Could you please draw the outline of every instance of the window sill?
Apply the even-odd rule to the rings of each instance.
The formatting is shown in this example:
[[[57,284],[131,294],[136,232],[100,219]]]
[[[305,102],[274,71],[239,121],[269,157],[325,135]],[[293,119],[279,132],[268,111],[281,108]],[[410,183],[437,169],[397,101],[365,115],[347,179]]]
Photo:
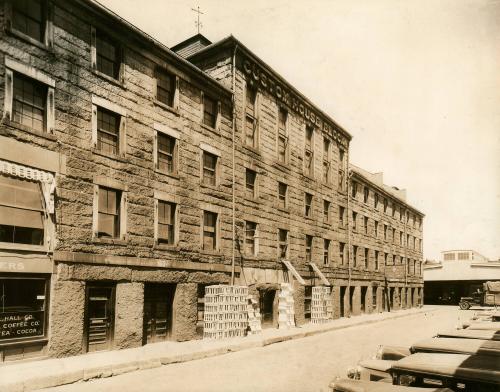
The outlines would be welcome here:
[[[129,162],[128,161],[127,158],[121,155],[113,154],[107,154],[99,150],[95,147],[91,147],[93,148],[91,150],[93,154],[101,156],[107,158],[119,161],[125,163]]]
[[[257,196],[252,197],[252,196],[245,195],[244,198],[246,201],[255,202],[255,203],[259,202],[259,197]]]
[[[210,189],[216,191],[221,191],[221,187],[220,184],[212,185],[213,184],[208,184],[201,182],[200,185],[203,189],[204,188]]]
[[[275,208],[281,212],[283,212],[289,214],[290,214],[290,208],[288,207],[283,208],[283,207],[278,206]]]
[[[180,112],[179,109],[172,106],[170,106],[162,102],[157,100],[158,99],[153,99],[153,104],[177,116],[180,116]]]
[[[223,254],[221,250],[209,250],[201,249],[200,253],[203,255],[216,256],[222,256]]]
[[[155,168],[154,171],[156,173],[160,175],[161,175],[172,178],[176,180],[180,180],[180,175],[177,173],[169,173],[158,170],[160,169]]]
[[[125,89],[125,86],[123,80],[119,80],[112,77],[104,73],[97,70],[98,69],[93,69],[92,72],[96,75],[109,82],[114,85],[123,89]]]
[[[288,162],[284,163],[277,160],[276,159],[273,163],[275,167],[276,166],[281,169],[290,170],[289,164]]]
[[[255,154],[260,155],[260,149],[258,147],[254,147],[246,144],[242,144],[242,148],[243,147],[249,151]]]
[[[303,176],[307,179],[312,181],[316,181],[317,180],[313,177],[315,176],[307,173],[303,173]]]
[[[48,338],[44,336],[37,336],[39,337],[25,338],[18,338],[15,340],[8,341],[2,342],[0,343],[0,347],[7,347],[20,345],[35,344],[43,344],[48,343]]]
[[[24,41],[41,49],[45,50],[49,52],[54,53],[54,52],[53,48],[40,41],[39,41],[20,31],[12,27],[7,30],[8,34]]]
[[[155,244],[153,247],[154,250],[179,250],[178,244],[176,243],[174,244]]]
[[[128,244],[128,240],[127,239],[113,238],[108,238],[94,237],[92,240],[93,243],[99,244],[103,244],[122,245],[126,245]]]
[[[49,252],[49,250],[48,246],[42,245],[32,245],[26,244],[10,243],[0,242],[0,249],[9,250],[17,250],[30,251],[44,253]]]
[[[214,133],[219,134],[219,129],[212,127],[203,123],[200,123],[200,125],[202,128]]]
[[[57,141],[57,137],[51,133],[34,130],[29,127],[11,120],[4,118],[2,121],[3,124],[9,127],[11,127],[24,132],[39,136],[48,140],[55,141]]]

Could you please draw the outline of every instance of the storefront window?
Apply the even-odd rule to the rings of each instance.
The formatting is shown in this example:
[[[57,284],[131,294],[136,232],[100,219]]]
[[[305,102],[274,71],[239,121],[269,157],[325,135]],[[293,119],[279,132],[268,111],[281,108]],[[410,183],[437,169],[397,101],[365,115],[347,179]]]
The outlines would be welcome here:
[[[28,338],[40,336],[44,336],[45,330],[46,279],[42,279],[0,278],[0,342],[6,340]]]

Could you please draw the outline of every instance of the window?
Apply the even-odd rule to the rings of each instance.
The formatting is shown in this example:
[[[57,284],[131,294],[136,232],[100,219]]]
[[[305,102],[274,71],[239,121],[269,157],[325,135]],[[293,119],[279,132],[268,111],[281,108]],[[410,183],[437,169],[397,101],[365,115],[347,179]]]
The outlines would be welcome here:
[[[384,198],[383,201],[383,212],[386,213],[387,213],[388,203],[388,202],[387,198]]]
[[[97,30],[95,32],[95,54],[96,52],[95,66],[96,70],[114,79],[120,79],[121,58],[120,47],[108,36],[101,31]]]
[[[203,250],[217,250],[217,224],[218,214],[213,212],[204,211],[203,216],[203,245],[202,243]]]
[[[407,234],[406,241],[406,247],[408,247],[409,249],[410,245],[410,236],[411,235]]]
[[[216,128],[217,114],[218,110],[217,105],[217,101],[211,98],[206,95],[203,95],[203,124],[208,126],[212,128]]]
[[[395,203],[393,201],[392,206],[392,216],[394,219],[396,215],[396,211],[397,207]]]
[[[392,228],[392,242],[395,243],[396,241],[396,229],[394,228]]]
[[[399,256],[395,255],[394,256],[394,264],[396,264],[400,261]]]
[[[365,216],[364,219],[364,228],[365,234],[368,234],[368,220],[369,218]]]
[[[305,143],[304,160],[305,174],[306,174],[312,177],[314,174],[314,163],[313,142],[314,128],[311,126],[306,126],[305,135]]]
[[[363,197],[364,203],[367,203],[369,198],[369,188],[365,186],[364,188],[364,192]]]
[[[326,200],[324,200],[323,203],[323,214],[324,222],[327,223],[329,222],[329,216],[330,206],[330,202]]]
[[[379,197],[377,193],[375,193],[374,198],[374,208],[377,209],[379,201]]]
[[[170,73],[166,71],[161,69],[157,69],[156,74],[156,82],[157,80],[156,88],[156,100],[168,106],[173,107],[176,87],[176,77]]]
[[[329,261],[330,257],[329,258],[330,244],[330,240],[328,239],[324,239],[323,256],[323,261],[325,266],[329,265]]]
[[[385,265],[388,265],[389,263],[389,254],[387,253],[384,254],[385,261]]]
[[[42,196],[39,183],[9,176],[0,175],[0,242],[33,245],[43,245],[45,230],[44,209],[42,203]]]
[[[352,214],[352,226],[354,231],[358,230],[357,229],[357,213],[353,211]]]
[[[257,224],[254,222],[246,221],[245,224],[245,254],[254,256],[257,255],[257,248],[256,244],[257,234]]]
[[[446,253],[448,254],[444,254],[444,261],[448,261],[455,260],[455,253]]]
[[[37,81],[15,72],[13,83],[13,91],[12,118],[14,122],[24,125],[36,131],[43,132],[46,130],[46,110],[47,86]]]
[[[174,174],[177,172],[176,163],[176,140],[174,137],[164,134],[158,131],[156,135],[157,139],[157,150],[156,169],[161,172],[170,174]]]
[[[41,0],[17,0],[13,2],[12,23],[12,28],[38,41],[43,42],[44,40],[45,26],[45,2]]]
[[[378,228],[379,224],[378,221],[374,221],[374,234],[377,239],[378,237]]]
[[[379,269],[379,252],[377,249],[374,254],[375,264],[375,270],[378,271]]]
[[[343,266],[345,263],[345,243],[341,242],[339,242],[339,256],[340,262]]]
[[[306,217],[312,217],[313,213],[312,214],[313,204],[313,195],[308,193],[305,193],[305,209],[304,213]]]
[[[364,260],[365,266],[364,264],[365,269],[368,269],[369,259],[369,250],[370,249],[366,248],[364,250]]]
[[[167,244],[171,245],[175,243],[175,229],[176,205],[173,203],[158,200],[158,218],[157,244]]]
[[[339,148],[339,158],[340,166],[343,170],[345,167],[345,152],[343,148]]]
[[[353,181],[351,187],[351,195],[353,199],[355,199],[357,194],[357,183]]]
[[[410,214],[407,210],[406,212],[406,223],[408,224],[410,220]]]
[[[306,235],[305,240],[305,258],[307,263],[310,263],[312,260],[312,249],[313,237],[309,235]]]
[[[339,170],[338,175],[338,188],[340,191],[344,191],[345,189],[345,175],[343,170]]]
[[[108,154],[117,154],[119,150],[120,119],[120,115],[117,114],[105,109],[98,107],[97,110],[97,149],[102,152]]]
[[[288,114],[287,110],[283,108],[279,108],[278,117],[278,160],[282,163],[287,163],[287,159],[288,153],[287,154],[288,147],[287,124],[287,120]]]
[[[402,245],[403,245],[403,233],[401,230],[399,237],[399,244]]]
[[[330,142],[325,136],[323,139],[323,180],[325,183],[329,183],[330,178]]]
[[[251,88],[247,87],[246,91],[245,124],[244,131],[245,129],[245,144],[251,147],[256,148],[258,147],[258,138],[257,131],[258,127],[257,108],[257,91],[255,88]]]
[[[286,184],[279,182],[278,183],[278,197],[279,207],[284,208],[288,207],[287,206],[287,188],[288,188]]]
[[[278,234],[278,257],[281,259],[286,259],[288,255],[288,232],[287,230],[279,229]]]
[[[408,275],[411,274],[411,261],[409,258],[407,265],[407,273]]]
[[[415,261],[415,272],[418,277],[421,273],[421,265],[420,261]]]
[[[387,237],[388,227],[385,223],[384,225],[383,230],[383,236],[384,240],[387,240]]]
[[[344,227],[345,223],[344,221],[345,209],[343,206],[339,206],[339,225],[340,227]]]
[[[312,294],[312,286],[305,286],[304,301],[304,317],[306,320],[311,319],[311,314]]]
[[[246,176],[246,183],[245,187],[246,191],[246,195],[251,198],[255,198],[257,193],[255,192],[257,191],[256,186],[256,172],[252,170],[247,168],[246,171],[245,178]]]
[[[113,189],[103,187],[99,187],[98,196],[98,226],[97,237],[120,238],[120,212],[121,192]]]
[[[352,249],[353,253],[353,266],[356,267],[357,265],[358,259],[357,261],[358,246],[354,245],[353,245]]]
[[[48,305],[47,297],[48,291],[48,279],[40,278],[1,277],[0,282],[0,320],[6,321],[11,320],[22,321],[20,322],[4,323],[2,329],[0,336],[0,342],[8,341],[12,339],[40,337],[45,335],[45,330],[46,312]]]
[[[457,257],[458,255],[458,260],[468,260],[469,258],[469,256],[468,252],[458,252]]]
[[[217,176],[216,173],[218,157],[217,156],[206,151],[203,151],[202,157],[203,161],[203,174],[202,183],[210,185],[216,185]]]

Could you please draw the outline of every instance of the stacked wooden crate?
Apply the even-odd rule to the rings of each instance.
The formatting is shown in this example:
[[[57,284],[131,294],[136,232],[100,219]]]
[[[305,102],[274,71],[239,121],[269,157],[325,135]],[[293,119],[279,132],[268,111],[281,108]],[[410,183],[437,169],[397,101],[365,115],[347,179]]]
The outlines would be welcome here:
[[[247,306],[248,288],[243,286],[215,285],[205,287],[204,329],[203,337],[207,339],[220,339],[244,336],[248,325],[248,314]]]
[[[316,286],[312,288],[311,320],[311,323],[315,324],[319,324],[327,322],[333,318],[333,306],[332,299],[330,293],[330,287],[326,286]]]
[[[281,289],[279,293],[279,297],[278,310],[279,310],[278,321],[279,329],[295,327],[295,313],[294,308],[293,289],[291,283],[281,283]]]
[[[247,303],[248,325],[250,334],[257,334],[262,331],[261,322],[261,317],[258,305],[258,303],[252,295],[247,296]]]

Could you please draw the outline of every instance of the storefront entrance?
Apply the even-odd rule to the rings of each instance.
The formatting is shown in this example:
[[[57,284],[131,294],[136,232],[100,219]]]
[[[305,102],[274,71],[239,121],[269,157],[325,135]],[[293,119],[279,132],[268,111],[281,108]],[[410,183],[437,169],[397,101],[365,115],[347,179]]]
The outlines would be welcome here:
[[[115,285],[107,286],[87,286],[87,299],[86,303],[87,315],[86,319],[87,337],[87,352],[106,350],[111,348],[113,339],[114,321]]]
[[[274,314],[276,294],[276,290],[260,290],[259,296],[260,302],[259,301],[260,306],[261,320],[262,328],[269,328],[273,327],[275,323]]]
[[[168,339],[172,336],[173,304],[176,286],[175,284],[146,284],[144,298],[144,330],[143,344],[163,341]]]

